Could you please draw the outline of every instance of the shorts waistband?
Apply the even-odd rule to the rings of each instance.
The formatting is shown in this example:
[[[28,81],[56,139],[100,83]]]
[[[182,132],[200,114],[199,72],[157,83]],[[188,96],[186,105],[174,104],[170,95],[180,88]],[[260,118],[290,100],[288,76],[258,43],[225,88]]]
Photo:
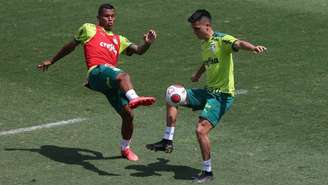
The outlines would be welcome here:
[[[233,96],[233,94],[231,93],[222,92],[220,89],[209,88],[205,88],[210,92],[215,94],[219,94],[227,96]]]
[[[96,68],[100,66],[104,66],[112,68],[113,68],[115,67],[108,64],[98,64],[100,65],[95,65],[90,67],[87,72],[87,77],[88,77],[91,71]]]

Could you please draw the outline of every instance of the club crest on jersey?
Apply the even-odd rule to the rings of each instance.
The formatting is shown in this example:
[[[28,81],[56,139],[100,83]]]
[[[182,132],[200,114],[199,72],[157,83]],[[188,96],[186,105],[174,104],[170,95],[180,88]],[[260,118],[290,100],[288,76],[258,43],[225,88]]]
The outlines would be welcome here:
[[[215,53],[216,51],[216,44],[215,43],[211,43],[209,48],[212,53]]]
[[[117,39],[115,38],[114,37],[113,41],[116,46],[118,43]]]
[[[115,53],[113,54],[117,54],[117,51],[114,45],[111,43],[100,42],[99,44],[100,46],[108,49],[109,51]],[[116,42],[117,42],[117,41],[115,38]]]

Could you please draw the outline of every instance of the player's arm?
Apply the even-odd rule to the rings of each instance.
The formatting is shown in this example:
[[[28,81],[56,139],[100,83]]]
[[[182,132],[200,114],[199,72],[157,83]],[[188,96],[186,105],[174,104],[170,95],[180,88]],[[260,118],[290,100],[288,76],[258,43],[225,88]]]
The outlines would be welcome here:
[[[156,40],[157,36],[156,32],[154,30],[150,30],[145,34],[144,35],[144,43],[139,45],[135,44],[131,44],[125,51],[125,53],[129,56],[131,56],[133,54],[137,54],[141,55],[145,53],[149,48],[154,41]]]
[[[196,72],[192,75],[191,80],[193,82],[198,82],[201,76],[205,71],[206,70],[205,65],[206,64],[202,64]]]
[[[261,53],[267,50],[267,48],[263,46],[259,45],[256,45],[256,46],[246,41],[240,40],[236,40],[233,44],[232,46],[234,51],[235,50],[238,51],[240,49],[250,51],[256,54]]]
[[[46,71],[49,67],[51,65],[65,56],[71,53],[79,44],[79,41],[78,43],[75,39],[66,44],[55,54],[53,58],[46,60],[45,59],[42,63],[38,64],[37,68],[41,71]]]

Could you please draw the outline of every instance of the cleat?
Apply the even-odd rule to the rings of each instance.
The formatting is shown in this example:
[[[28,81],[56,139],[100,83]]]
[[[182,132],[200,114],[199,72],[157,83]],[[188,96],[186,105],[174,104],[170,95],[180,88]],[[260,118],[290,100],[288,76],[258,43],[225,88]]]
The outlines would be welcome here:
[[[202,171],[201,170],[201,174],[195,177],[193,177],[193,181],[191,182],[196,183],[204,183],[210,181],[212,181],[214,179],[213,174],[212,172]]]
[[[141,105],[146,106],[148,106],[154,104],[156,100],[154,97],[139,97],[134,99],[133,99],[130,101],[129,102],[128,106],[132,109],[134,109]]]
[[[133,149],[127,148],[121,151],[121,153],[122,157],[126,158],[131,161],[138,161],[139,159],[139,157],[131,150]]]
[[[171,153],[173,150],[173,142],[171,140],[163,139],[162,140],[156,143],[152,144],[148,144],[147,143],[146,148],[153,151],[164,151],[166,153]]]

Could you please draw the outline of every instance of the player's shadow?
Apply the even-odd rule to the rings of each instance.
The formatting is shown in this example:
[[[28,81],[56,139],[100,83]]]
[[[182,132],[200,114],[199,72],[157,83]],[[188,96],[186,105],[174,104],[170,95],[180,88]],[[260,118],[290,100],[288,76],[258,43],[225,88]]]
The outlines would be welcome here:
[[[86,149],[74,148],[62,147],[51,145],[44,145],[39,148],[33,148],[29,149],[23,148],[5,148],[6,151],[23,151],[36,152],[52,160],[63,163],[73,165],[79,165],[86,169],[97,173],[100,175],[117,176],[121,176],[118,174],[108,173],[108,172],[98,169],[95,165],[91,164],[88,160],[99,160],[116,159],[121,158],[121,156],[105,157],[103,157],[103,154],[97,151],[94,151]]]
[[[172,172],[174,173],[174,177],[175,179],[186,180],[190,180],[192,176],[193,176],[201,171],[200,170],[186,166],[174,165],[168,164],[169,160],[161,158],[157,158],[158,161],[147,165],[130,165],[125,168],[128,169],[132,169],[137,171],[136,173],[132,173],[129,175],[137,177],[157,176],[161,176],[162,175],[158,172]]]

